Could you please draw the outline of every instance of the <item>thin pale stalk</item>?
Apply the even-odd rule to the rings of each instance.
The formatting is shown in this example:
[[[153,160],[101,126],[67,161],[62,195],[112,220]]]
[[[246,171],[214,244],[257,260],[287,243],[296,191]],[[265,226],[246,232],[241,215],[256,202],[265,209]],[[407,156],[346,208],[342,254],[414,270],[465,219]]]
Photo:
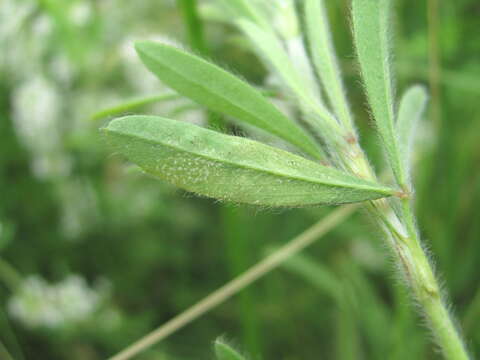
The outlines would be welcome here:
[[[332,212],[326,217],[304,232],[239,276],[235,278],[202,300],[149,334],[139,340],[118,354],[108,360],[126,360],[149,348],[159,342],[227,300],[231,297],[257,280],[261,278],[276,268],[289,258],[304,249],[343,221],[357,209],[360,205],[355,204],[342,207]]]

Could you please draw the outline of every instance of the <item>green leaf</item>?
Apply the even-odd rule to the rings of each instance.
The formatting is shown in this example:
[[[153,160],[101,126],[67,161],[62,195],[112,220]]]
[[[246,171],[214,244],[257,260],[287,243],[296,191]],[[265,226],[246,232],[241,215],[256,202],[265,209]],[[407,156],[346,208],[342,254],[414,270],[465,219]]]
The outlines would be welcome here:
[[[178,94],[172,93],[164,93],[160,94],[153,95],[127,100],[121,103],[111,107],[103,109],[95,113],[91,117],[92,121],[99,120],[111,116],[120,115],[120,114],[135,110],[142,107],[153,103],[174,100],[181,98]]]
[[[151,71],[166,84],[179,93],[190,98],[196,102],[218,112],[223,113],[273,134],[287,141],[313,156],[317,158],[321,158],[321,151],[310,136],[305,133],[300,127],[282,113],[273,105],[258,91],[243,81],[217,66],[206,61],[201,58],[174,47],[162,44],[147,41],[136,43],[136,49],[140,57],[147,67]]]
[[[220,4],[221,3],[232,13],[238,18],[245,18],[257,23],[263,26],[268,27],[270,26],[268,22],[265,18],[260,9],[257,8],[255,1],[249,0],[220,0]]]
[[[381,138],[397,182],[401,185],[406,184],[406,176],[400,158],[398,144],[394,126],[394,81],[391,67],[390,50],[390,37],[389,30],[391,22],[391,0],[352,0],[352,7],[353,30],[355,46],[368,99]]]
[[[397,122],[396,126],[399,139],[399,144],[404,165],[406,169],[409,169],[410,159],[412,151],[412,143],[414,136],[414,132],[418,123],[421,118],[427,104],[428,96],[424,87],[416,85],[407,89],[400,102]]]
[[[353,129],[353,122],[351,114],[342,81],[341,74],[332,40],[331,31],[329,25],[324,2],[323,0],[306,0],[304,11],[305,12],[306,30],[313,61],[320,79],[331,104],[338,119],[349,129]]]
[[[225,341],[220,338],[216,340],[214,344],[214,348],[217,360],[246,360],[246,358],[228,344],[224,342]]]
[[[363,180],[329,167],[324,166],[290,153],[249,139],[222,134],[187,123],[151,116],[130,116],[113,120],[104,130],[107,138],[114,149],[138,165],[146,172],[171,183],[179,187],[198,194],[226,201],[276,207],[295,207],[320,204],[340,204],[375,199],[392,195],[395,190]]]
[[[303,105],[310,111],[315,113],[331,128],[338,129],[338,123],[334,116],[324,106],[318,97],[313,96],[315,92],[309,84],[309,80],[304,78],[293,65],[291,60],[282,43],[275,34],[271,31],[266,30],[247,20],[242,20],[237,23],[258,51],[267,64],[274,68],[283,81],[287,86],[298,98]],[[320,133],[324,133],[322,124],[313,122],[312,125],[319,128]]]

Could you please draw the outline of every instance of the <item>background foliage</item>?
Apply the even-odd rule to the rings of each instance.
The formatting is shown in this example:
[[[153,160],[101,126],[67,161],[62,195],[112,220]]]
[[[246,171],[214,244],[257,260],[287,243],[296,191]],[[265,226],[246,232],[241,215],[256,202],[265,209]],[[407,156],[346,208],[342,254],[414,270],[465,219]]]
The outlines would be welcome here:
[[[188,13],[175,1],[4,0],[0,7],[0,359],[7,358],[6,348],[14,359],[101,359],[113,354],[200,299],[330,212],[329,207],[275,212],[222,204],[190,196],[125,166],[122,159],[110,155],[97,132],[103,121],[89,119],[98,110],[127,98],[159,93],[165,88],[146,71],[131,48],[134,39],[168,37],[173,40],[185,42],[258,85],[265,83],[265,71],[244,45],[243,40],[233,28],[217,20],[208,0],[201,2],[202,21],[188,33]],[[364,215],[358,213],[283,267],[138,358],[143,359],[212,359],[211,342],[224,333],[255,359],[386,359],[434,359],[438,357],[398,285],[391,285],[392,273],[386,251]],[[443,2],[438,12],[432,12],[433,2],[396,1],[396,67],[401,90],[406,83],[419,82],[430,86],[431,101],[428,119],[419,126],[416,169],[417,205],[420,227],[435,260],[473,353],[480,353],[480,283],[477,266],[480,261],[480,219],[476,208],[480,200],[480,109],[478,105],[480,70],[480,5],[474,0]],[[347,87],[356,112],[364,146],[380,167],[377,138],[370,125],[353,60],[347,1],[327,1],[336,43],[348,80]],[[204,124],[209,115],[179,99],[165,103],[145,106],[141,111]]]

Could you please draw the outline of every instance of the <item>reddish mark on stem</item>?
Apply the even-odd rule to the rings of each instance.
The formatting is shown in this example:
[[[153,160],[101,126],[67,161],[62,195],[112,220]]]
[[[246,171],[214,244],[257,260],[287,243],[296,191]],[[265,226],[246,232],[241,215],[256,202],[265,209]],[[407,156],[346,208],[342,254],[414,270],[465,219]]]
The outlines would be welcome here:
[[[345,139],[347,142],[347,143],[352,145],[357,143],[358,142],[356,136],[354,134],[350,133],[345,137]]]
[[[394,195],[399,198],[402,199],[406,199],[410,198],[411,194],[409,191],[401,190],[403,191],[396,192]]]

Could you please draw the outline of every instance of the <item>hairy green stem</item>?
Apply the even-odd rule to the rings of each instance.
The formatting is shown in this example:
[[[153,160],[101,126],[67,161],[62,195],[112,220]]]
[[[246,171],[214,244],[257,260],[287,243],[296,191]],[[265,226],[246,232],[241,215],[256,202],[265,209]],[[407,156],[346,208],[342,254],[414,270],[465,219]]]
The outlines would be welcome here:
[[[441,291],[426,253],[422,247],[416,226],[416,222],[411,198],[402,198],[401,203],[402,207],[400,221],[406,229],[397,229],[398,225],[390,222],[386,214],[393,209],[387,208],[385,200],[380,200],[369,202],[366,208],[380,223],[391,239],[399,270],[406,282],[408,287],[412,289],[414,298],[419,305],[436,340],[446,359],[451,360],[469,360],[467,351],[442,296]],[[360,151],[352,167],[363,170],[360,175],[367,178],[374,178],[373,172],[366,159],[364,153]],[[406,231],[406,236],[400,235]],[[407,189],[406,184],[403,189]]]
[[[421,245],[417,230],[415,224],[415,219],[410,199],[403,199],[402,202],[403,221],[407,231],[408,237],[402,241],[395,241],[395,249],[398,255],[400,268],[409,286],[413,291],[416,300],[420,306],[441,350],[446,358],[450,360],[468,360],[469,358],[464,344],[455,326],[452,318],[448,311],[442,296],[440,288],[433,272],[432,267],[424,250]]]

